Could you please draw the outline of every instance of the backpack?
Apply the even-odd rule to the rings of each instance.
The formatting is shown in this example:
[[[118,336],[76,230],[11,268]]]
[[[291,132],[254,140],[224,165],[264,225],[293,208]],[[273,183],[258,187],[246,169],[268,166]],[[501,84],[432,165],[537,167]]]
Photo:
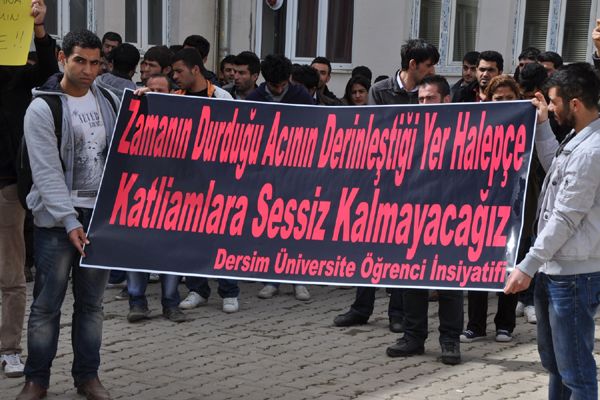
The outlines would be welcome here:
[[[33,183],[32,173],[29,160],[28,152],[24,135],[20,142],[16,160],[17,182],[18,200],[26,211],[28,209],[26,200],[27,196],[31,190]],[[57,145],[60,158],[60,151],[62,136],[62,102],[59,96],[51,95],[40,95],[38,97],[44,100],[48,105],[51,111],[53,117],[55,130],[54,130],[57,140]],[[97,86],[100,92],[104,95],[111,105],[115,113],[117,113],[117,106],[111,94],[105,89]],[[61,158],[61,162],[64,172],[66,168]]]

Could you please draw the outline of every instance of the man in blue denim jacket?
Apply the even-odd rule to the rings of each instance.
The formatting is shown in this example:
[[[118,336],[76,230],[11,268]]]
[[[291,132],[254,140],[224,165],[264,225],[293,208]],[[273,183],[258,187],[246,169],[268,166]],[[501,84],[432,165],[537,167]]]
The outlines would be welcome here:
[[[598,393],[595,361],[593,356],[594,338],[594,317],[600,301],[600,122],[597,105],[600,98],[600,80],[590,65],[585,63],[575,63],[559,69],[546,83],[550,105],[540,92],[532,102],[538,108],[538,124],[536,134],[536,147],[541,164],[547,172],[538,203],[538,236],[526,256],[510,275],[505,286],[505,293],[515,293],[527,288],[535,272],[539,270],[539,280],[535,288],[535,305],[537,317],[538,349],[543,366],[549,371],[549,399],[598,399]],[[572,129],[560,146],[553,135],[548,118],[548,111],[554,112],[558,124]]]

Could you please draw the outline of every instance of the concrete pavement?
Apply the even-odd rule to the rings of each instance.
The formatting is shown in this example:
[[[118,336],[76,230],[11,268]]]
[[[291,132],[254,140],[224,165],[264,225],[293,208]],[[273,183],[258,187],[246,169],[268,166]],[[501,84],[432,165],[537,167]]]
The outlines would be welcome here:
[[[310,287],[312,299],[306,303],[295,300],[291,285],[282,285],[281,294],[268,301],[256,298],[260,284],[241,281],[240,312],[231,315],[221,312],[221,300],[216,294],[216,281],[210,281],[214,292],[208,304],[186,312],[190,320],[179,325],[166,320],[160,314],[160,284],[148,285],[149,304],[154,318],[133,325],[126,321],[128,302],[113,300],[119,289],[107,289],[105,295],[105,317],[100,378],[115,399],[222,400],[236,399],[335,400],[508,399],[546,399],[547,377],[540,364],[535,341],[535,327],[518,318],[513,343],[496,343],[493,339],[493,314],[488,317],[488,340],[461,345],[463,364],[451,367],[441,364],[437,328],[437,303],[430,303],[429,337],[424,355],[407,358],[388,358],[384,350],[399,337],[387,328],[387,297],[384,290],[378,290],[374,316],[367,325],[348,328],[335,328],[331,322],[336,315],[347,310],[354,298],[355,290],[322,286]],[[70,292],[64,304],[58,353],[53,366],[48,399],[82,399],[75,392],[70,374],[72,353],[70,341],[72,298]],[[24,381],[0,376],[0,399],[14,399]],[[496,309],[496,296],[491,295],[489,309],[492,314]],[[28,284],[28,304],[31,300],[32,284]],[[179,291],[184,298],[187,289],[182,285]],[[26,332],[22,343],[26,349]]]

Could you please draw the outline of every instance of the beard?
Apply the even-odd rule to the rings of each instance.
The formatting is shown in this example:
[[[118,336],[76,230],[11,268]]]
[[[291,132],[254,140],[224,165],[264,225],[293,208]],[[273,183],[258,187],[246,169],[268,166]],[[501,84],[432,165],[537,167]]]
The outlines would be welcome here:
[[[571,131],[575,126],[575,118],[572,112],[571,113],[569,102],[564,103],[565,107],[560,114],[556,114],[557,118],[558,125],[566,130]]]

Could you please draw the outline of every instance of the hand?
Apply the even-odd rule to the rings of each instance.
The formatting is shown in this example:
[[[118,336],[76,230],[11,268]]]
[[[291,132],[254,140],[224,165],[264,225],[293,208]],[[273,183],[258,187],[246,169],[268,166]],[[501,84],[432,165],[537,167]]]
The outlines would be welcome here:
[[[540,124],[548,120],[548,105],[544,96],[541,92],[536,92],[534,97],[531,101],[533,106],[537,108],[537,123]]]
[[[510,273],[504,289],[504,294],[512,294],[520,292],[526,290],[529,286],[531,282],[532,278],[520,270],[516,268]]]
[[[32,0],[31,3],[31,16],[34,17],[34,24],[43,24],[44,22],[47,9],[44,0]]]
[[[82,257],[86,256],[83,249],[83,245],[87,245],[90,243],[83,229],[84,228],[79,227],[70,231],[68,234],[70,242],[71,242],[81,255]]]
[[[150,88],[146,87],[142,87],[135,90],[133,94],[136,96],[142,96],[147,93],[151,92]]]
[[[592,40],[596,49],[595,54],[597,55],[595,56],[600,56],[600,19],[596,19],[596,25],[592,31]]]

